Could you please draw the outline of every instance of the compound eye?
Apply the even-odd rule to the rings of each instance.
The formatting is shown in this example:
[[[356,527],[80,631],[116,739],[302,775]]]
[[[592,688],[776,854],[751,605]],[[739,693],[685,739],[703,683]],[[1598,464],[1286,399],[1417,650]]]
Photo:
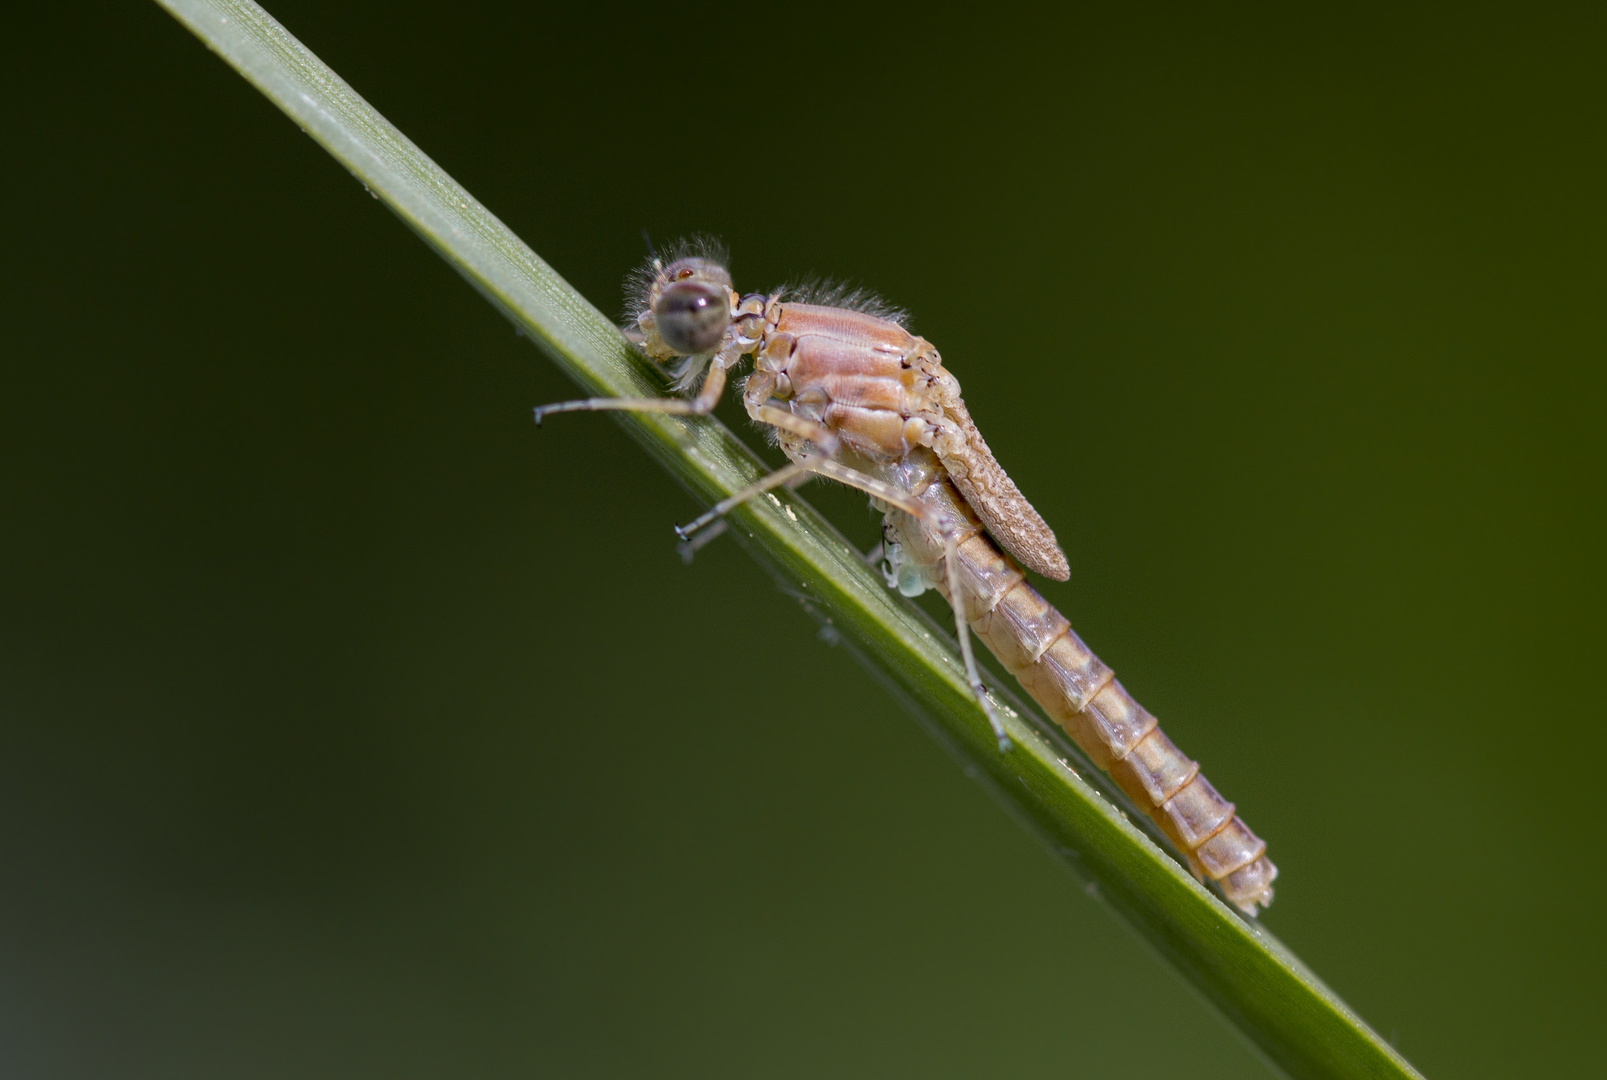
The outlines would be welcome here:
[[[667,346],[679,355],[692,355],[709,351],[719,343],[730,321],[729,301],[725,290],[708,282],[682,279],[664,288],[653,309],[657,331]]]

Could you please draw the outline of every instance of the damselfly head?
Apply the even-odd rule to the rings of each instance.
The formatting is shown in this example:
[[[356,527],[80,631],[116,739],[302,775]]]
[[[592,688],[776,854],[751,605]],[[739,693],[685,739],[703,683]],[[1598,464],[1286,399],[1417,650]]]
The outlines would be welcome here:
[[[655,359],[708,353],[717,348],[730,325],[732,293],[729,274],[719,263],[695,255],[678,259],[658,269],[648,293],[648,309],[637,319],[644,336],[644,349]]]

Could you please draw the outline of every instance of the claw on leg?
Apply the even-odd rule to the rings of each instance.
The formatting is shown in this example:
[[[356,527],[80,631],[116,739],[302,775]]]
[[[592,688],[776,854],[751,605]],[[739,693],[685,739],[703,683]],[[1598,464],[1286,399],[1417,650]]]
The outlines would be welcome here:
[[[681,526],[676,527],[677,535],[682,537],[676,548],[685,564],[690,565],[697,551],[723,534],[728,529],[728,522],[723,518],[714,522],[706,528],[694,534],[683,534]]]

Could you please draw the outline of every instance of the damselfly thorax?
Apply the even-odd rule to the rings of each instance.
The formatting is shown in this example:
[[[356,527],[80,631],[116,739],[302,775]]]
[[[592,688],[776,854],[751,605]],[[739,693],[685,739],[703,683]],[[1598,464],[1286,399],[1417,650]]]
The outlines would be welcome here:
[[[902,315],[870,297],[841,290],[737,294],[720,254],[706,245],[666,262],[654,259],[637,275],[630,331],[650,359],[673,367],[676,387],[691,397],[582,400],[537,408],[536,421],[555,412],[618,409],[706,416],[718,401],[733,367],[750,358],[753,369],[740,390],[748,416],[771,432],[790,463],[721,502],[676,532],[689,541],[739,504],[777,486],[820,475],[863,490],[884,513],[884,551],[888,581],[910,596],[933,587],[951,604],[967,680],[1004,750],[1011,746],[980,678],[970,640],[973,632],[1077,743],[1155,820],[1201,879],[1211,881],[1248,915],[1270,902],[1275,871],[1261,842],[1214,789],[1070,629],[1069,622],[1026,582],[1023,567],[1058,581],[1069,578],[1069,566],[1052,532],[998,463],[966,410],[958,383],[930,343],[906,329]]]

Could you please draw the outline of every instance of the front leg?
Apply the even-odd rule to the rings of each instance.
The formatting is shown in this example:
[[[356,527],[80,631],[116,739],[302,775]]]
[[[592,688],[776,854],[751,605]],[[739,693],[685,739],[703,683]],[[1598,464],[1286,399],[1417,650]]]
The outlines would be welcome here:
[[[727,379],[725,366],[717,356],[704,378],[697,397],[690,399],[670,397],[660,398],[591,398],[534,407],[533,414],[535,423],[539,426],[547,415],[566,412],[611,410],[680,415],[705,416],[710,414],[722,395]]]

